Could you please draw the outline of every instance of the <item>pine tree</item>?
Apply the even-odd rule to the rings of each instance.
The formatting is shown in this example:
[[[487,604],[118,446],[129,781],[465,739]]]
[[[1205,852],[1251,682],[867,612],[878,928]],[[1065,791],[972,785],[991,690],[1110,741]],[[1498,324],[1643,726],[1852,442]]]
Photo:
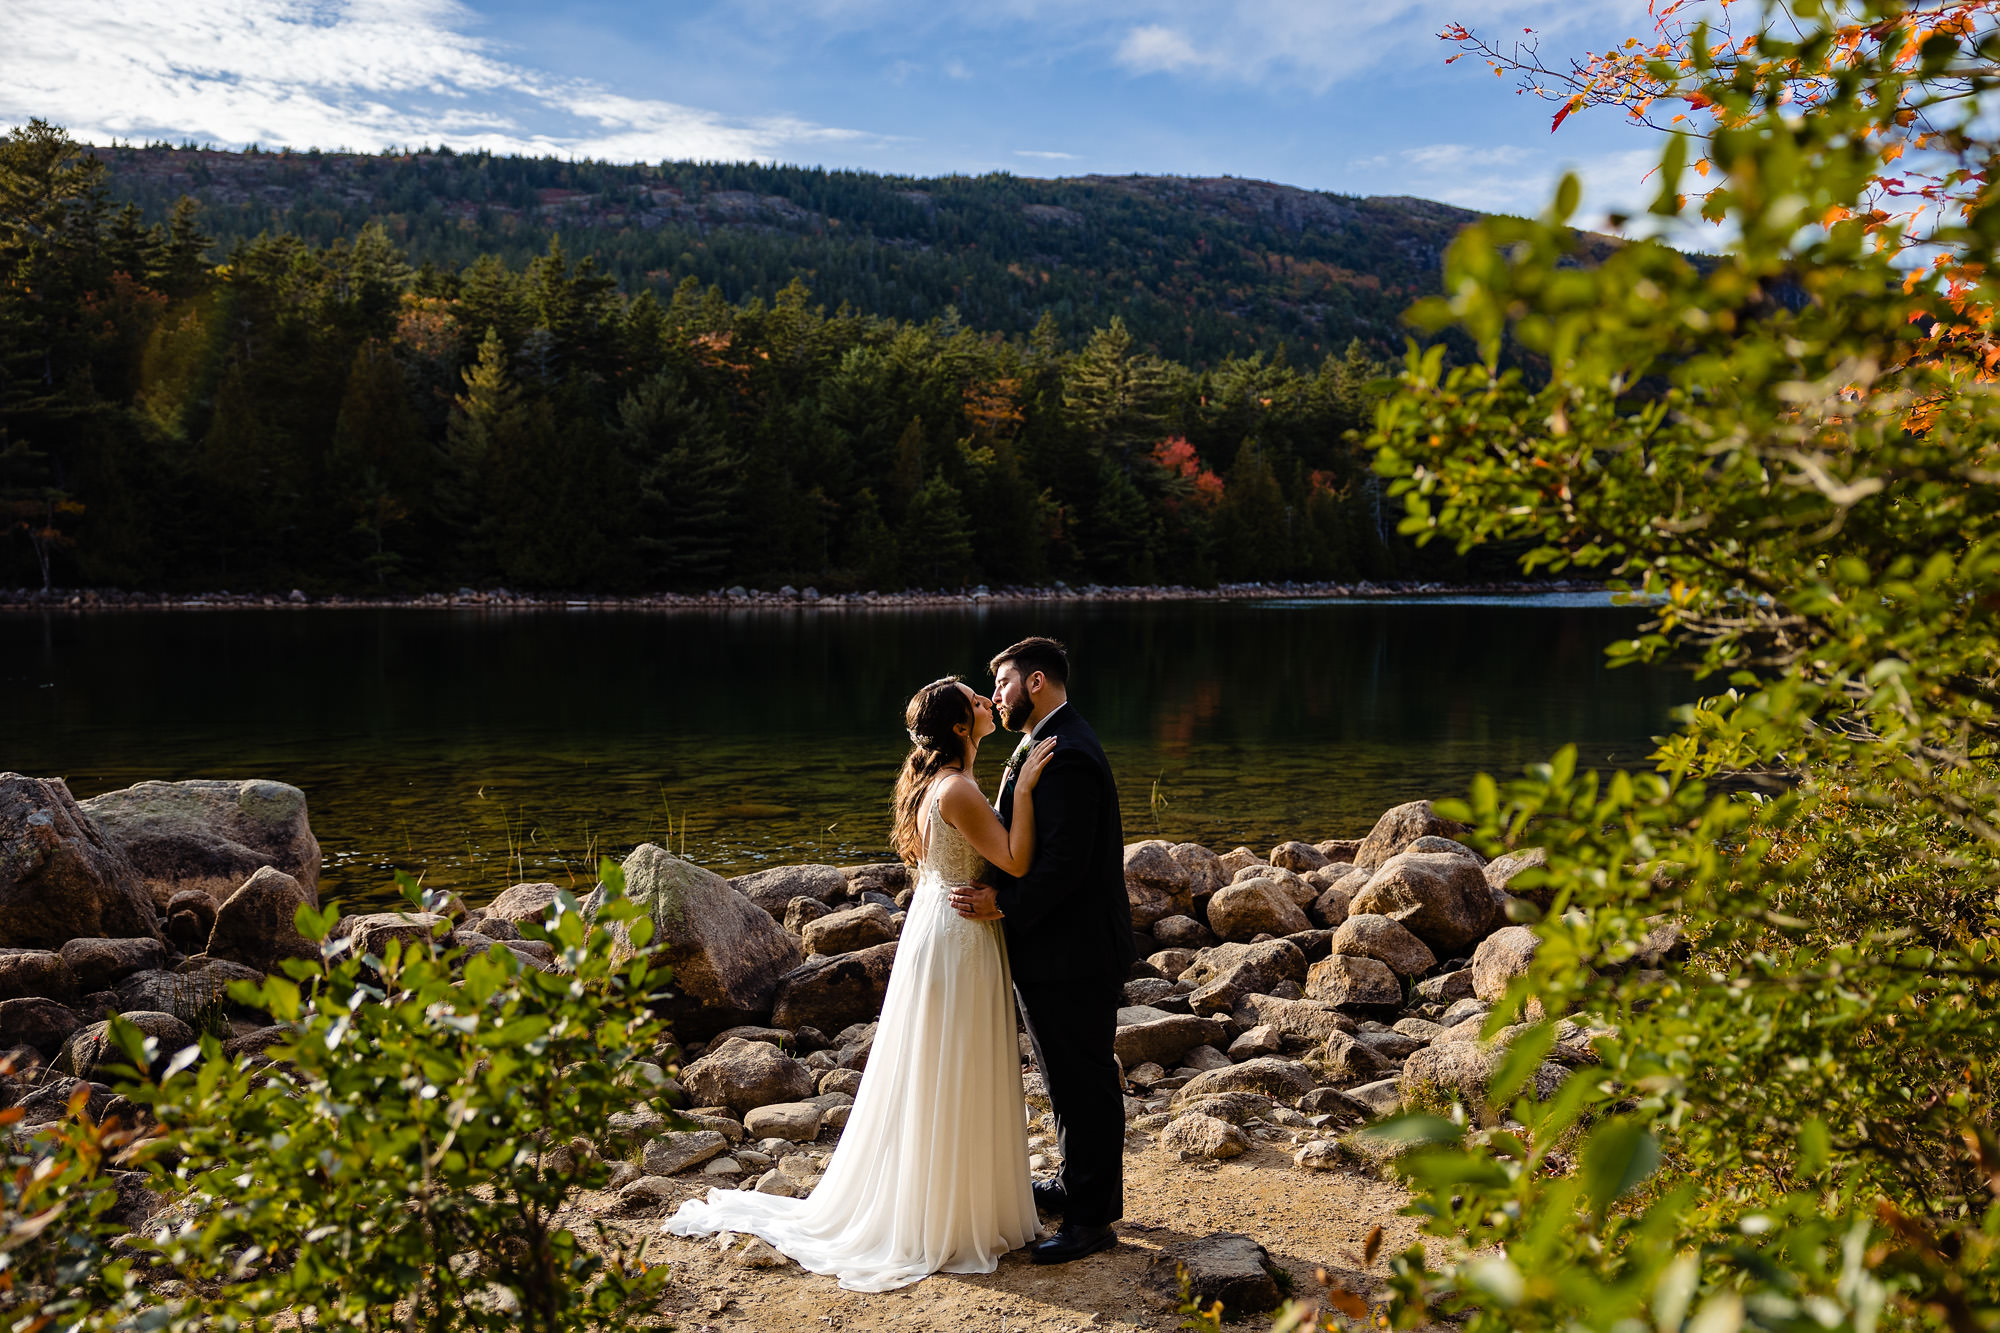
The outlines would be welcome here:
[[[401,364],[387,346],[371,338],[357,349],[349,374],[334,432],[330,463],[335,486],[354,515],[353,535],[361,542],[361,563],[380,585],[406,562],[407,553],[390,545],[408,533],[410,520],[418,516],[429,500],[431,462]]]
[[[1172,365],[1151,356],[1133,353],[1133,339],[1121,318],[1114,317],[1107,328],[1099,330],[1069,364],[1063,387],[1063,408],[1072,427],[1083,434],[1088,448],[1123,458],[1135,450],[1148,451],[1167,434],[1179,388]]]
[[[1235,581],[1270,581],[1285,578],[1292,569],[1291,515],[1276,478],[1257,442],[1245,441],[1228,475],[1225,494],[1217,513],[1217,561],[1223,578]]]
[[[940,468],[912,495],[898,542],[905,578],[928,587],[960,587],[973,573],[973,553],[969,522],[959,491],[946,480]]]
[[[648,575],[674,588],[712,588],[732,570],[741,523],[744,465],[708,412],[690,393],[679,375],[663,371],[626,396],[620,404],[620,440],[638,471],[638,548],[647,555]]]

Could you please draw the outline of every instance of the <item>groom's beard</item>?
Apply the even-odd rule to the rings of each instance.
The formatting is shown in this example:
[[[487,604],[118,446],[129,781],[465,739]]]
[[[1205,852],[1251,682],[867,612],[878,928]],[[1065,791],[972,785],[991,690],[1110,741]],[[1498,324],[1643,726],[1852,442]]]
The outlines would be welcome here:
[[[1023,699],[1004,705],[1002,715],[1002,722],[1009,731],[1025,732],[1033,712],[1033,706],[1031,701]]]

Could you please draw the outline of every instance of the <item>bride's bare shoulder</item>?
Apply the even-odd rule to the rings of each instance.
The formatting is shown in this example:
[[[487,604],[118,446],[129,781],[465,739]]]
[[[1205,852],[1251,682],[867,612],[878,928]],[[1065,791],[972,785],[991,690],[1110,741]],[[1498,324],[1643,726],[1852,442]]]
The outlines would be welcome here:
[[[938,779],[937,796],[941,810],[949,817],[955,809],[962,810],[969,809],[972,803],[986,804],[981,788],[972,776],[962,773],[952,773]]]

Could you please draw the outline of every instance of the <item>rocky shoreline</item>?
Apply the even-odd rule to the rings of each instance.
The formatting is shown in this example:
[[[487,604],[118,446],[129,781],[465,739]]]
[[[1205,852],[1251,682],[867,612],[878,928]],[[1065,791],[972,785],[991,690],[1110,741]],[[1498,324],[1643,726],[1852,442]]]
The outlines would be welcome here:
[[[1217,851],[1194,843],[1134,842],[1125,849],[1126,889],[1140,955],[1125,983],[1115,1042],[1127,1087],[1128,1149],[1195,1166],[1282,1149],[1297,1172],[1374,1171],[1381,1150],[1350,1131],[1405,1107],[1479,1106],[1519,1022],[1482,1039],[1489,1014],[1535,957],[1533,870],[1544,858],[1532,849],[1489,860],[1455,839],[1463,831],[1418,800],[1387,810],[1364,837]],[[113,1013],[155,1038],[163,1061],[205,1031],[227,1030],[226,1053],[255,1058],[291,1032],[259,1014],[235,1011],[221,996],[229,980],[257,980],[289,958],[318,956],[292,925],[299,904],[316,903],[320,855],[299,789],[270,781],[149,782],[77,803],[60,780],[0,773],[0,1053],[0,1107],[19,1107],[24,1130],[58,1119],[83,1089],[93,1115],[134,1112],[97,1074]],[[683,1061],[668,1089],[696,1127],[673,1130],[643,1105],[610,1117],[595,1151],[616,1164],[598,1211],[627,1219],[659,1215],[699,1184],[801,1196],[816,1185],[862,1081],[913,887],[901,864],[781,866],[727,879],[645,843],[623,861],[628,896],[653,918],[656,943],[677,977],[667,1008]],[[478,908],[454,901],[437,913],[382,912],[341,919],[336,930],[376,955],[391,937],[509,951],[539,970],[556,966],[548,944],[521,938],[520,924],[544,919],[559,894],[555,884],[518,883]],[[1229,1285],[1231,1306],[1277,1297],[1270,1277],[1240,1289],[1267,1261],[1246,1237],[1221,1237],[1210,1253],[1194,1242],[1171,1250],[1209,1296]],[[1022,1094],[1036,1172],[1052,1172],[1060,1160],[1046,1094],[1024,1037]],[[1545,1097],[1577,1066],[1594,1062],[1591,1030],[1565,1020],[1530,1086]],[[1628,967],[1661,968],[1684,953],[1677,928],[1663,921]],[[739,1268],[788,1265],[762,1242],[729,1241],[720,1259]],[[158,1204],[134,1183],[133,1226]],[[1156,1297],[1171,1293],[1171,1269],[1146,1279]]]
[[[737,587],[705,593],[575,594],[469,589],[404,596],[310,595],[297,588],[286,593],[155,593],[105,589],[0,589],[0,611],[228,610],[233,609],[379,609],[684,610],[757,608],[826,610],[1093,602],[1167,602],[1227,600],[1359,600],[1392,598],[1596,593],[1605,585],[1589,580],[1515,581],[1464,583],[1402,581],[1221,584],[1216,587],[1065,585],[927,591],[820,593],[816,588],[764,590]]]

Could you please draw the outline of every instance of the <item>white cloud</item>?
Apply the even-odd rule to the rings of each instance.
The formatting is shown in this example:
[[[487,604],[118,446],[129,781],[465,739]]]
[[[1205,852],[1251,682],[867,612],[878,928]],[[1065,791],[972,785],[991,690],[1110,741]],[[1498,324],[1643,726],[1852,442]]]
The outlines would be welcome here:
[[[1012,151],[1015,156],[1034,159],[1069,161],[1078,159],[1078,154],[1067,152],[1051,150],[1029,150],[1017,149]]]
[[[1175,29],[1155,23],[1131,28],[1117,47],[1116,59],[1122,64],[1137,73],[1174,72],[1203,64],[1202,58],[1185,34]]]
[[[734,117],[669,101],[623,96],[590,81],[553,77],[517,62],[470,31],[478,18],[458,0],[218,0],[196,7],[164,0],[11,0],[5,78],[0,81],[0,121],[16,124],[36,115],[63,125],[79,139],[170,137],[222,144],[372,149],[431,142],[492,151],[641,160],[665,158],[766,159],[812,144],[869,137],[784,116]]]
[[[1637,148],[1578,156],[1547,148],[1506,145],[1482,146],[1450,142],[1415,145],[1349,161],[1346,188],[1359,192],[1418,196],[1488,212],[1537,217],[1550,207],[1564,172],[1575,171],[1584,187],[1575,221],[1588,229],[1606,229],[1608,215],[1616,212],[1638,220],[1657,192],[1657,177],[1645,179],[1658,164],[1662,143],[1649,143]]]

